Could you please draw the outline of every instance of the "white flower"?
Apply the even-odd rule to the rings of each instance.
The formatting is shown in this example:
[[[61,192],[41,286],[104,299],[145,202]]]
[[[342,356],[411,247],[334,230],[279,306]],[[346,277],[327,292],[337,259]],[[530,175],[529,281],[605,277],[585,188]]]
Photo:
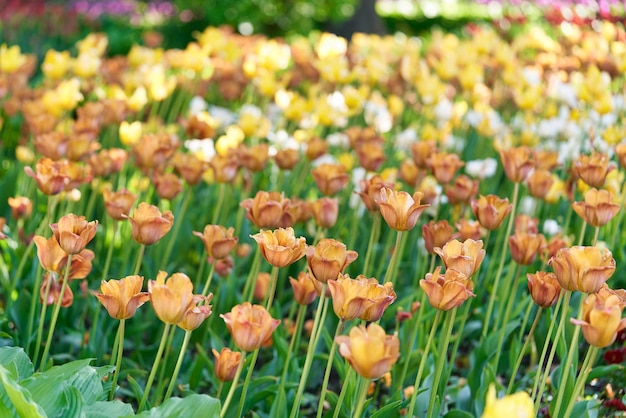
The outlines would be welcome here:
[[[445,122],[451,119],[454,113],[454,107],[452,103],[445,97],[440,100],[434,108],[434,114],[437,119],[442,122]]]
[[[337,164],[337,159],[336,161],[335,157],[330,154],[327,153],[319,157],[312,162],[312,167],[317,167],[323,164]]]
[[[192,139],[184,142],[184,147],[188,149],[192,153],[204,161],[210,161],[214,157],[216,153],[213,140],[209,139]]]
[[[207,102],[201,97],[199,96],[195,96],[191,99],[189,107],[189,115],[194,116],[206,110],[207,110],[208,106]]]
[[[235,122],[237,118],[235,113],[231,112],[230,110],[223,107],[215,106],[210,106],[209,111],[210,115],[219,122],[220,126],[227,126],[231,125]]]
[[[337,132],[338,133],[333,133],[327,136],[326,140],[329,145],[332,146],[341,147],[339,148],[345,149],[349,148],[350,143],[347,135],[343,133]]]
[[[537,203],[536,199],[531,196],[524,196],[524,197],[520,199],[519,208],[519,213],[524,214],[531,215],[535,213],[536,209]]]
[[[396,138],[395,147],[397,150],[404,151],[408,151],[413,143],[418,139],[416,130],[412,128],[408,128],[398,134]]]
[[[492,177],[495,173],[497,168],[497,161],[493,158],[488,158],[483,160],[473,160],[466,163],[465,169],[466,173],[471,176],[476,178],[483,179]]]
[[[551,236],[555,235],[560,232],[560,227],[557,221],[553,219],[546,219],[543,224],[543,233],[546,235]]]

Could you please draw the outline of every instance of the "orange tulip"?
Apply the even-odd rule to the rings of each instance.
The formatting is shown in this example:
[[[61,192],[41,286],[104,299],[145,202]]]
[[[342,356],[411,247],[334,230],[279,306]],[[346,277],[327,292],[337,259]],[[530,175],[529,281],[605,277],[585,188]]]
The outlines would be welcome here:
[[[501,160],[504,168],[505,174],[509,180],[515,183],[519,183],[526,179],[533,166],[532,160],[530,159],[531,155],[531,149],[525,146],[514,148],[505,150],[501,150],[500,153]]]
[[[380,190],[384,187],[392,189],[394,184],[384,181],[380,175],[376,175],[371,178],[362,180],[360,182],[361,191],[355,192],[360,196],[368,211],[375,212],[379,210],[379,206],[376,200],[378,200],[380,196]]]
[[[234,379],[237,369],[241,360],[241,352],[234,352],[225,346],[219,353],[214,349],[212,350],[215,360],[214,372],[217,378],[222,382],[228,382]]]
[[[66,186],[70,182],[70,178],[67,172],[66,164],[60,161],[53,161],[48,158],[41,158],[36,164],[35,171],[30,167],[25,167],[24,170],[28,176],[35,180],[40,191],[47,195],[56,195],[62,192]]]
[[[622,318],[623,302],[618,295],[608,295],[604,300],[593,293],[586,297],[583,306],[582,320],[572,318],[571,322],[582,327],[582,331],[586,341],[591,345],[601,348],[606,347],[614,343],[618,332],[626,328],[626,318]]]
[[[261,305],[252,305],[247,301],[232,308],[231,312],[220,315],[224,320],[229,331],[237,347],[243,351],[248,352],[254,351],[258,348],[270,337],[281,321],[278,319],[273,319],[269,313]]]
[[[131,222],[133,239],[140,244],[151,245],[157,242],[166,234],[167,234],[173,225],[174,217],[171,211],[165,211],[162,215],[158,207],[142,202],[134,212],[132,216],[121,215]]]
[[[497,196],[493,195],[481,196],[476,200],[472,200],[471,205],[473,212],[477,219],[483,227],[489,230],[494,230],[498,228],[506,217],[511,211],[512,207],[507,198],[501,199]]]
[[[447,269],[453,269],[463,274],[469,279],[479,268],[485,256],[485,252],[482,241],[476,241],[472,239],[468,239],[462,243],[455,239],[447,242],[442,248],[436,247],[433,251],[441,257]]]
[[[455,238],[459,234],[455,234],[454,229],[446,220],[436,221],[432,221],[422,226],[422,234],[425,247],[429,254],[434,254],[434,247],[442,247],[449,241]]]
[[[313,202],[312,206],[313,216],[317,225],[322,228],[326,228],[327,229],[333,227],[337,222],[339,207],[339,202],[337,198],[323,197]]]
[[[285,198],[282,193],[274,192],[259,191],[253,199],[249,198],[241,202],[240,206],[244,208],[246,212],[246,218],[258,228],[268,228],[272,229],[280,227],[284,228],[293,226],[296,221],[289,210],[290,200]]]
[[[197,303],[205,299],[202,296],[193,294],[193,285],[189,277],[182,273],[176,273],[167,279],[167,272],[163,271],[159,271],[156,280],[149,280],[148,290],[153,308],[158,318],[162,321],[169,324],[176,324],[182,321],[188,311],[196,307]]]
[[[509,237],[509,245],[512,257],[515,262],[521,265],[529,265],[533,263],[537,255],[544,251],[547,245],[545,237],[541,234],[532,234],[523,232],[519,232]]]
[[[317,186],[321,193],[327,196],[331,196],[343,189],[348,182],[350,178],[344,166],[340,164],[323,164],[310,171],[313,177]]]
[[[447,269],[444,275],[440,274],[441,267],[437,267],[433,273],[428,273],[424,279],[420,281],[420,286],[425,293],[431,306],[437,309],[445,311],[452,309],[459,306],[471,296],[475,296],[471,291],[473,284],[469,278],[464,274],[453,269]]]
[[[71,213],[60,218],[58,223],[49,225],[50,226],[62,249],[69,254],[76,254],[82,251],[88,243],[92,240],[95,235],[98,221],[87,222],[85,216],[78,216]]]
[[[358,256],[358,252],[351,250],[347,250],[345,244],[339,241],[332,239],[323,239],[314,247],[308,247],[306,253],[307,261],[310,271],[314,278],[323,283],[327,283],[330,280],[336,280],[339,274],[343,272],[348,265],[355,261]]]
[[[608,155],[601,153],[595,153],[591,155],[580,155],[578,159],[574,162],[574,168],[581,179],[588,185],[592,187],[601,188],[604,184],[607,176],[610,171],[616,168],[615,164],[611,163]]]
[[[412,196],[405,192],[401,191],[400,192],[384,187],[380,190],[380,199],[376,201],[380,207],[380,211],[387,224],[393,229],[400,231],[407,231],[413,229],[419,217],[422,213],[429,205],[420,203],[424,193],[417,192]]]
[[[331,295],[335,314],[340,318],[346,321],[357,318],[371,322],[378,321],[388,306],[396,300],[396,294],[391,283],[387,283],[381,286],[375,278],[369,279],[362,275],[357,276],[357,278],[352,279],[347,275],[341,274],[337,280],[332,280],[328,281],[328,285]]]
[[[317,296],[317,292],[313,283],[314,279],[310,277],[308,273],[304,272],[300,272],[296,280],[290,276],[289,278],[294,294],[294,299],[298,304],[303,305],[309,305],[315,300]]]
[[[288,228],[279,228],[273,231],[261,231],[257,234],[251,236],[259,245],[260,251],[267,262],[273,266],[281,268],[292,264],[304,256],[306,251],[306,239],[303,237],[295,238],[293,227]]]
[[[554,273],[548,273],[540,271],[533,274],[527,274],[529,291],[534,302],[539,306],[546,308],[553,306],[557,301],[562,289]]]
[[[549,260],[548,264],[552,266],[560,284],[564,289],[572,291],[576,290],[587,293],[596,293],[612,275],[615,270],[615,261],[612,254],[609,250],[596,247],[575,246],[570,248],[563,248],[557,251],[556,255]]]
[[[93,293],[106,309],[111,317],[119,320],[133,317],[137,309],[150,299],[150,294],[146,292],[141,292],[143,281],[143,277],[135,275],[118,280],[101,281],[100,293]]]
[[[126,189],[122,189],[116,192],[109,189],[103,189],[103,195],[106,212],[112,218],[116,220],[122,220],[126,216],[128,216],[133,205],[137,198],[137,196]]]
[[[21,196],[13,197],[8,197],[8,203],[11,208],[12,217],[17,220],[22,219],[26,219],[30,218],[32,211],[32,202],[29,198]]]
[[[597,227],[605,226],[617,213],[620,209],[620,204],[614,203],[612,194],[606,190],[599,190],[592,188],[587,191],[584,196],[584,202],[573,202],[572,207],[577,214],[590,225]]]
[[[372,323],[366,328],[362,325],[355,327],[350,330],[349,336],[339,336],[335,338],[339,346],[339,352],[359,375],[367,379],[378,379],[388,372],[400,356],[399,349],[400,344],[397,335],[386,335],[384,329],[375,323]]]
[[[434,176],[440,184],[447,184],[452,180],[458,170],[466,164],[455,154],[441,152],[437,152],[429,156],[427,162],[428,166],[431,170]]]
[[[228,229],[220,225],[206,225],[202,233],[194,231],[193,234],[201,238],[205,246],[206,251],[209,256],[214,259],[222,259],[228,256],[238,242],[238,237],[234,236],[234,228],[230,227]]]

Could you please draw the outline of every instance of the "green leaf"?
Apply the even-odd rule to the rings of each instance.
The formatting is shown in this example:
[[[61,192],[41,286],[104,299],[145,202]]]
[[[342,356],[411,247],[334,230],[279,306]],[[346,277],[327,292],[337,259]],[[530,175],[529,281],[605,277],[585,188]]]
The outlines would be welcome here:
[[[169,417],[197,417],[210,418],[219,417],[221,408],[220,401],[207,395],[196,394],[183,398],[171,398],[159,406],[143,412],[135,417],[149,418],[150,417],[156,418]],[[134,415],[127,415],[126,417]]]
[[[48,417],[44,411],[38,404],[33,401],[32,396],[29,391],[18,384],[15,380],[11,378],[7,369],[0,365],[0,380],[8,397],[15,408],[19,417],[28,418],[43,418]]]
[[[445,418],[474,418],[476,417],[472,414],[461,410],[455,409],[454,410],[450,410],[444,417]]]
[[[389,403],[383,407],[373,414],[372,414],[370,418],[385,418],[390,416],[394,416],[399,413],[399,410],[402,405],[404,401],[400,400]]]
[[[21,347],[2,347],[0,350],[0,362],[9,372],[11,378],[20,381],[32,375],[34,371],[32,363],[28,356]]]
[[[87,418],[107,418],[125,416],[134,416],[134,412],[130,404],[126,404],[119,401],[112,401],[106,402],[98,401],[84,408],[83,412]]]
[[[286,396],[285,391],[282,387],[281,389],[277,394],[272,405],[270,412],[270,416],[277,417],[283,416],[287,416],[288,414]]]

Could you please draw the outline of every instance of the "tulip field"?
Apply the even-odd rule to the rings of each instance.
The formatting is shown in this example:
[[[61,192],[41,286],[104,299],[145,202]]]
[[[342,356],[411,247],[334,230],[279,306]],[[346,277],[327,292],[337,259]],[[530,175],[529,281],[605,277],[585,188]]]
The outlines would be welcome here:
[[[96,31],[74,38],[71,47],[34,52],[9,42],[0,46],[0,417],[300,417],[589,418],[626,416],[626,119],[626,27],[614,19],[578,20],[550,15],[544,22],[470,23],[457,30],[432,29],[423,34],[353,35],[350,40],[325,32],[274,38],[226,26],[202,28],[183,49],[161,47],[159,37],[136,39],[126,53],[111,53],[108,34]]]

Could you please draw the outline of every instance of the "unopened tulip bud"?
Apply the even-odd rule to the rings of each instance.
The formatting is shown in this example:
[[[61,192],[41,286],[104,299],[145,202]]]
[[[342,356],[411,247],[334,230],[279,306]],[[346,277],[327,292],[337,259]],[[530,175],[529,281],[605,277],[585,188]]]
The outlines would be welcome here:
[[[252,249],[251,245],[247,243],[244,243],[236,245],[235,250],[236,256],[239,258],[243,258],[247,257],[250,253]]]
[[[281,321],[278,319],[273,319],[269,313],[261,305],[252,305],[247,302],[232,307],[231,312],[220,315],[224,320],[233,340],[239,349],[246,352],[251,352],[259,348],[264,341],[271,337],[272,334]]]
[[[553,174],[549,171],[545,169],[534,169],[527,178],[527,184],[530,195],[536,198],[541,199],[545,199],[548,195],[554,183],[554,179]]]
[[[40,299],[42,303],[46,303],[48,305],[54,305],[59,299],[62,287],[62,282],[57,279],[58,275],[48,272],[44,275],[40,289]],[[72,305],[74,297],[70,286],[67,285],[60,305],[65,308]],[[47,300],[44,301],[46,292],[46,288],[48,288]]]
[[[8,198],[8,203],[11,208],[12,217],[17,220],[22,219],[26,219],[30,218],[32,211],[32,202],[29,198],[21,196],[16,196],[15,198],[11,197]]]
[[[333,227],[337,222],[339,206],[339,202],[337,198],[332,198],[324,197],[315,201],[312,206],[313,212],[313,216],[317,225],[322,228],[328,229]]]
[[[215,263],[215,271],[219,276],[223,278],[228,277],[231,273],[234,267],[234,260],[230,255],[225,258],[214,261],[210,261]]]
[[[525,146],[514,148],[500,151],[501,160],[504,168],[505,174],[509,180],[515,183],[519,183],[526,179],[533,166],[532,160],[530,159],[531,149]]]
[[[257,277],[255,284],[254,293],[254,298],[261,301],[265,300],[268,292],[271,276],[268,272],[260,272]]]
[[[533,274],[527,274],[529,291],[534,302],[539,306],[546,308],[553,306],[557,301],[562,289],[554,273],[548,273],[540,271]]]
[[[217,378],[222,382],[228,382],[233,380],[241,360],[241,352],[234,352],[225,346],[219,353],[214,349],[212,350],[215,360],[214,372]]]
[[[517,233],[509,237],[509,246],[513,260],[520,265],[529,265],[533,263],[537,255],[544,251],[547,245],[545,237],[541,234]]]

